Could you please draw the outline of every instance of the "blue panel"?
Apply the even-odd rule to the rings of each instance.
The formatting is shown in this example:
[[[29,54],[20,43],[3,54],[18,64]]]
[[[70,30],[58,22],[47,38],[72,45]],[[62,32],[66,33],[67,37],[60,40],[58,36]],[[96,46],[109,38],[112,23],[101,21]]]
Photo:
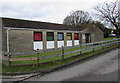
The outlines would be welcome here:
[[[64,40],[64,37],[62,33],[59,34],[58,32],[58,40]]]

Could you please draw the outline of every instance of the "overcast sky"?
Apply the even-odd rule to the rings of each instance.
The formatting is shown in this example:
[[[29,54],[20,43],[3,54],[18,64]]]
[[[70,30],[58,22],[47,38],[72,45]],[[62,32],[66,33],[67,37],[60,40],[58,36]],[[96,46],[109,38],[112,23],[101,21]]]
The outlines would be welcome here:
[[[73,11],[80,10],[86,11],[90,13],[94,12],[94,7],[100,3],[107,2],[112,2],[117,0],[0,0],[0,17],[8,17],[21,19],[32,20],[47,22],[56,23],[62,24],[64,18]]]

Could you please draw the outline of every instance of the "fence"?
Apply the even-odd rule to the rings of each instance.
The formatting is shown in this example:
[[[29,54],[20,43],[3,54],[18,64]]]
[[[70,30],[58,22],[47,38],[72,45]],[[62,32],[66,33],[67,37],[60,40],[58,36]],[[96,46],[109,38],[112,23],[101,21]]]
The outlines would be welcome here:
[[[4,57],[3,60],[3,64],[7,64],[10,65],[13,63],[11,62],[18,61],[26,61],[30,60],[33,61],[37,61],[33,63],[37,63],[37,64],[41,62],[39,61],[44,62],[50,61],[48,59],[56,60],[59,59],[65,60],[65,58],[74,56],[80,54],[87,53],[85,52],[95,51],[102,48],[103,49],[106,47],[110,47],[112,45],[118,44],[120,41],[120,37],[119,39],[115,39],[102,41],[90,43],[87,43],[75,46],[67,47],[64,48],[64,47],[56,49],[42,50],[37,50],[36,52],[32,52],[16,53],[9,53],[5,52],[4,54],[9,56]],[[21,57],[22,58],[18,58],[15,56],[10,56],[12,55],[16,55]],[[27,58],[25,58],[24,56],[20,56],[23,55],[23,54],[27,56]],[[43,54],[47,54],[47,56],[42,56],[42,54],[45,55]],[[53,52],[55,53],[52,53],[50,56],[50,52]],[[15,59],[11,57],[16,57],[16,59]],[[34,55],[34,54],[36,54],[35,58]]]

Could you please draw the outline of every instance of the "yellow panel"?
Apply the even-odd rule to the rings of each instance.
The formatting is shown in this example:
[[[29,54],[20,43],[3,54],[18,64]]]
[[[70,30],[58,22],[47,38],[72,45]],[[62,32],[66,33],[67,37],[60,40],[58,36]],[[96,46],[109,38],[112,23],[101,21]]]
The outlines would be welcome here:
[[[72,40],[71,36],[67,36],[66,39],[68,40]]]

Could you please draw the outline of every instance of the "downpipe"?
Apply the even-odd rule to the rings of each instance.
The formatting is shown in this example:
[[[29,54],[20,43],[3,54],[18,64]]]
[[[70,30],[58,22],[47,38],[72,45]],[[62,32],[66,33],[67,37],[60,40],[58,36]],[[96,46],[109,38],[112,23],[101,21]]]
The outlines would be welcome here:
[[[7,31],[7,53],[11,52],[10,51],[9,42],[9,34],[10,28],[8,28]]]
[[[8,28],[7,31],[7,53],[9,65],[8,63],[9,66],[11,64],[10,60],[10,56],[9,52],[10,52],[9,39],[9,34],[10,28]]]

